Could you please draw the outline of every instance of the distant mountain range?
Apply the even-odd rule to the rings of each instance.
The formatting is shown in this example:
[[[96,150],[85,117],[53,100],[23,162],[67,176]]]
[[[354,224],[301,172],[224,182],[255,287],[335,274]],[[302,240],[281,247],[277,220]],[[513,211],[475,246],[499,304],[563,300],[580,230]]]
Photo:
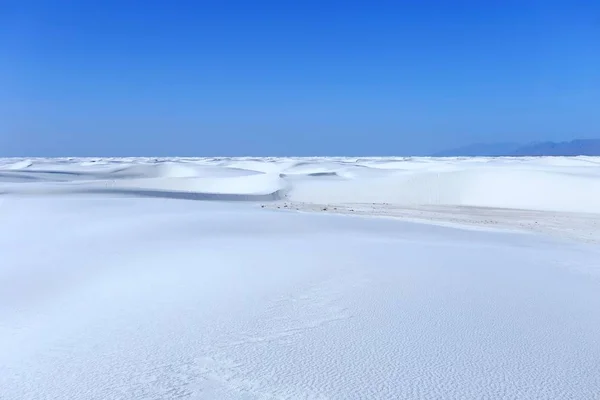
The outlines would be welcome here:
[[[600,139],[580,139],[567,142],[536,142],[524,145],[513,143],[505,143],[487,144],[479,143],[440,152],[432,155],[438,157],[478,156],[568,156],[588,155],[586,156],[600,156]]]

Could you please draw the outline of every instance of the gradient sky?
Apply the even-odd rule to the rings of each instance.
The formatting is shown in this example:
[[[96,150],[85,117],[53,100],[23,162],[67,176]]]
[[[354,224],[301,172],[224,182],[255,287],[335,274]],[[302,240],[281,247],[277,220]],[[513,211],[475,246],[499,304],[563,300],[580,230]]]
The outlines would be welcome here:
[[[600,137],[600,3],[589,1],[387,1],[171,1],[81,0],[29,1],[0,2],[0,156],[83,156],[390,155],[424,154],[476,142],[559,140]]]

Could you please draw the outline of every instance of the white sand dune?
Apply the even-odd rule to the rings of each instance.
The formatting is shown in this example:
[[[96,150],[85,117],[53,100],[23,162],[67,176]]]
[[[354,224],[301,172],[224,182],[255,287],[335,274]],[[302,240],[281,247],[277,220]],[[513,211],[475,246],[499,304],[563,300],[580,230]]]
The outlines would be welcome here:
[[[476,168],[468,168],[444,172],[422,171],[396,174],[379,178],[340,180],[336,182],[321,180],[306,180],[295,185],[290,193],[289,200],[314,203],[387,203],[406,206],[435,205],[471,206],[554,211],[600,213],[600,180],[598,175],[568,174],[562,171],[544,171],[532,169],[509,168],[481,166]]]
[[[0,160],[0,399],[8,399],[446,399],[594,399],[600,392],[600,157],[567,158],[326,158],[14,159]]]
[[[1,191],[5,194],[23,194],[39,191],[41,182],[45,184],[42,190],[46,193],[52,192],[87,191],[115,193],[120,190],[131,194],[153,192],[198,194],[197,198],[212,194],[271,196],[272,201],[282,198],[295,202],[324,204],[385,203],[401,206],[468,206],[570,212],[600,213],[600,158],[588,157],[550,157],[546,158],[495,158],[436,159],[428,158],[386,159],[271,159],[267,160],[245,159],[144,159],[104,162],[81,159],[57,160],[15,160],[4,162],[0,173]],[[33,181],[37,185],[12,185],[7,183],[26,183]]]
[[[13,162],[8,162],[0,163],[0,170],[20,170],[28,168],[32,166],[34,164],[29,160],[24,159],[26,160],[22,160]]]

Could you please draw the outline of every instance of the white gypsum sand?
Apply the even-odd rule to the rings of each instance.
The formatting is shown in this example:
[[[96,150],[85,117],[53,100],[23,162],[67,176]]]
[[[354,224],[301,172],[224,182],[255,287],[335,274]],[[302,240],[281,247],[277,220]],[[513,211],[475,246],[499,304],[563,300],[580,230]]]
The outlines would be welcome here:
[[[269,209],[279,209],[306,212],[321,212],[352,215],[367,215],[373,217],[399,218],[405,221],[423,222],[446,226],[475,227],[489,229],[499,229],[538,233],[555,236],[561,238],[596,244],[600,243],[600,214],[594,213],[583,213],[552,211],[510,209],[467,206],[402,206],[386,203],[334,203],[322,204],[285,201],[265,204],[262,206]]]
[[[307,399],[423,399],[456,398],[591,399],[600,392],[600,251],[597,240],[600,158],[458,159],[253,159],[2,159],[0,168],[0,399]],[[282,212],[275,207],[317,212]]]

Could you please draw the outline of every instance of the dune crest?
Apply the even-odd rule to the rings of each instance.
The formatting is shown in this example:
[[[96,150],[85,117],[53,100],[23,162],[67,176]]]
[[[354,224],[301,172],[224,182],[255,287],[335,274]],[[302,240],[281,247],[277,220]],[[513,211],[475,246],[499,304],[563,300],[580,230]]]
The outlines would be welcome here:
[[[7,195],[61,194],[132,195],[186,198],[200,200],[289,201],[318,204],[382,203],[398,206],[464,206],[570,212],[600,213],[600,157],[487,158],[333,158],[178,158],[162,159],[140,158],[116,159],[6,159],[0,161],[0,193]]]

